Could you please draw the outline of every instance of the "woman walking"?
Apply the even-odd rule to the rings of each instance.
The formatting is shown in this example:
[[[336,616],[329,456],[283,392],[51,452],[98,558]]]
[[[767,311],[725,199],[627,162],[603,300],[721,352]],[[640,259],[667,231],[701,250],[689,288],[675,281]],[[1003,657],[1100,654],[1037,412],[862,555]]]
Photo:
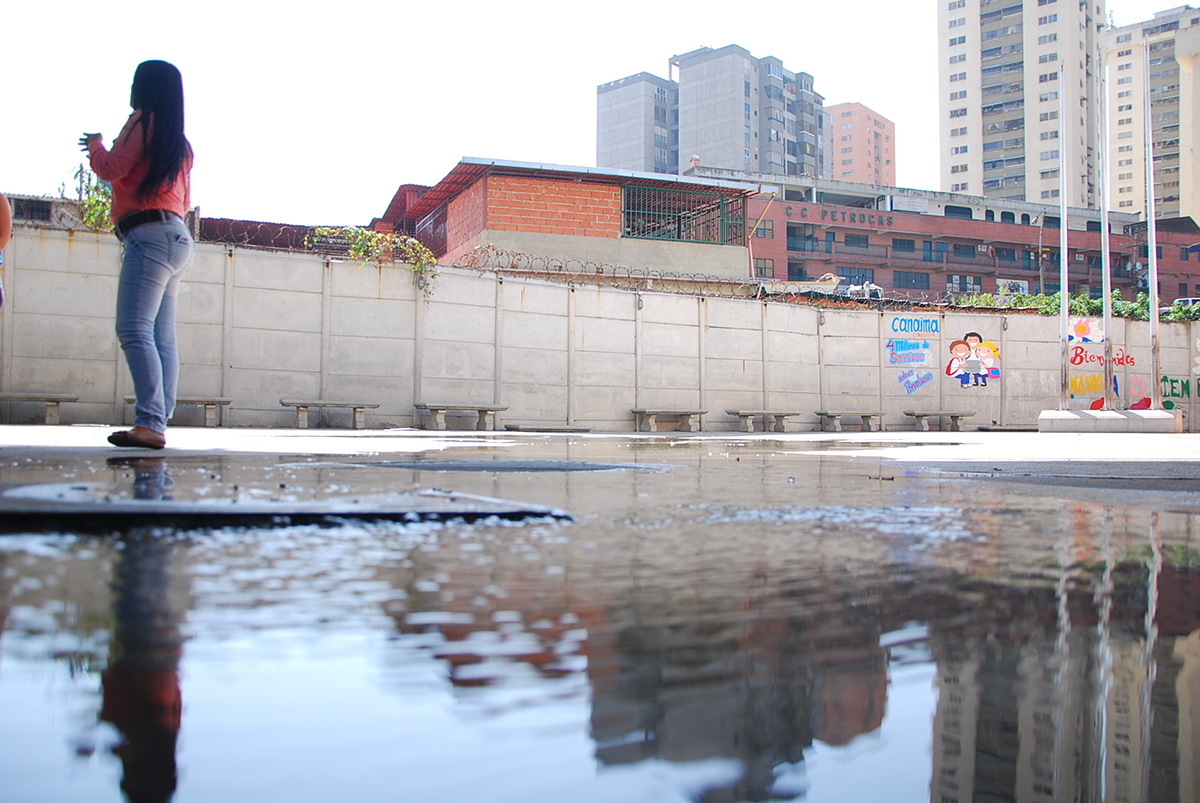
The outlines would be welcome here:
[[[183,219],[190,205],[190,172],[194,156],[185,135],[182,81],[179,69],[164,61],[144,61],[135,70],[130,101],[133,112],[110,149],[105,148],[100,134],[85,133],[80,141],[98,178],[112,183],[112,217],[115,233],[124,246],[117,296],[116,331],[132,377],[136,396],[134,428],[113,433],[107,440],[120,447],[164,448],[167,422],[174,412],[179,366],[175,332],[177,295],[181,276],[193,259],[195,245]]]

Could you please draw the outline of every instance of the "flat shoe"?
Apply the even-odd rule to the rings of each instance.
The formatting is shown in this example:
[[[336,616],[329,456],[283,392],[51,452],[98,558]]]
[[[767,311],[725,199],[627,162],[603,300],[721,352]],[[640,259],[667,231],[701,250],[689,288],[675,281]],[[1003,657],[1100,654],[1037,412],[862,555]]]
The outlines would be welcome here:
[[[112,444],[119,447],[126,447],[160,449],[165,448],[165,435],[149,429],[140,427],[136,427],[130,430],[114,432],[106,439]]]

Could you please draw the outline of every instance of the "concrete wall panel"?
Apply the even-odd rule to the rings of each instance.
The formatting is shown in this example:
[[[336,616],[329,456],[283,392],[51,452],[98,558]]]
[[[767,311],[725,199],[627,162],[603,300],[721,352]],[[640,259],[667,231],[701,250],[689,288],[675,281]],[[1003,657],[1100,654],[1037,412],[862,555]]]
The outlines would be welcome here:
[[[239,369],[311,372],[318,376],[321,368],[321,343],[319,334],[302,331],[273,331],[254,329],[234,329],[232,335],[232,366]]]
[[[400,300],[353,297],[347,298],[334,296],[330,312],[330,332],[334,335],[369,337],[413,338],[414,329],[415,303]]]
[[[317,293],[305,293],[253,288],[240,288],[234,293],[233,326],[271,330],[284,330],[308,332],[320,332],[322,325],[322,296]]]
[[[644,323],[642,327],[642,351],[644,355],[668,355],[677,359],[696,359],[699,355],[698,330],[693,326],[686,326]]]
[[[547,348],[558,349],[565,355],[567,344],[567,317],[563,315],[554,315],[513,312],[505,312],[503,319],[501,342],[506,346],[546,349]]]

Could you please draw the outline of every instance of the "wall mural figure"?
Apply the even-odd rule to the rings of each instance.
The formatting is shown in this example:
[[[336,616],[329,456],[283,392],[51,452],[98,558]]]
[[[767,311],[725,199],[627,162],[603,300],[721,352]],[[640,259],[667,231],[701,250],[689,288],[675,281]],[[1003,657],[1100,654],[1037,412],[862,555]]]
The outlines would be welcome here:
[[[978,332],[967,332],[963,339],[952,341],[949,347],[951,358],[946,367],[945,372],[947,376],[958,379],[961,387],[987,387],[989,378],[999,378],[1000,371],[997,365],[1000,358],[999,349],[993,341],[985,341]]]

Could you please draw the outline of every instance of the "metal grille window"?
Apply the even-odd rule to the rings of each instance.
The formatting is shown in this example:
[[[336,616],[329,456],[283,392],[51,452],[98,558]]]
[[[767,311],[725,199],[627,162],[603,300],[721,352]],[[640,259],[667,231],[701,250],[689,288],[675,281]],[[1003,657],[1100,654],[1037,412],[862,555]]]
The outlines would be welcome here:
[[[893,280],[894,288],[899,289],[910,289],[929,290],[929,274],[922,272],[900,271],[898,270],[893,272]]]
[[[731,197],[715,193],[666,189],[638,186],[626,186],[623,193],[623,236],[635,238],[721,244],[746,245],[745,199],[738,197]]]
[[[761,278],[768,279],[774,277],[774,259],[768,259],[756,258],[754,261],[755,278]]]

